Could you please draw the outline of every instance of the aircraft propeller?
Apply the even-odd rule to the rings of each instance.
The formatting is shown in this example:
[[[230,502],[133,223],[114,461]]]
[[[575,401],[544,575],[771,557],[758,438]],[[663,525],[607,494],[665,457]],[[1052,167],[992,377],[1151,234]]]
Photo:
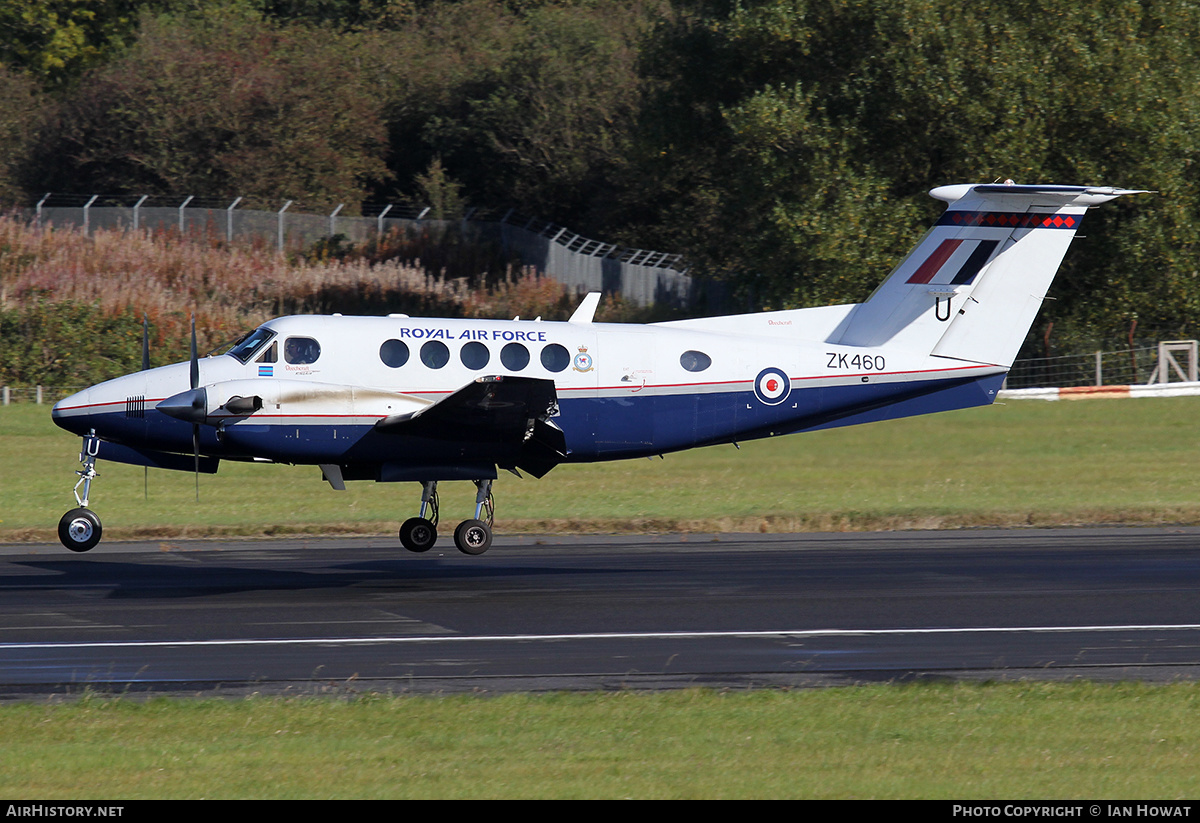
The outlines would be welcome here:
[[[143,317],[142,352],[141,370],[146,371],[150,369],[148,330],[148,318],[144,312]]]

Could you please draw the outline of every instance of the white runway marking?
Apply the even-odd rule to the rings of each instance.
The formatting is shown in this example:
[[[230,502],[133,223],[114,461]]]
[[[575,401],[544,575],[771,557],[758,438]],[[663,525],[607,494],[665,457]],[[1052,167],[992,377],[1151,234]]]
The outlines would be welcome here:
[[[834,629],[755,631],[633,632],[500,635],[424,635],[404,636],[203,640],[191,641],[120,641],[9,643],[0,644],[0,650],[36,649],[252,646],[409,644],[461,642],[520,642],[622,639],[629,640],[751,638],[801,638],[968,634],[1020,634],[1081,632],[1086,633],[1200,630],[1200,624],[1162,624],[1158,625],[1115,625],[1069,626],[932,628],[880,629]]]

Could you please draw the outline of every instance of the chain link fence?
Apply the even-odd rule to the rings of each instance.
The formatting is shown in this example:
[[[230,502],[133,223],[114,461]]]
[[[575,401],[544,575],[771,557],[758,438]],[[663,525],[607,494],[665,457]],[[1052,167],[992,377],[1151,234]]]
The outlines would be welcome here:
[[[1005,387],[1011,389],[1115,385],[1132,385],[1147,382],[1156,370],[1158,359],[1158,346],[1148,346],[1138,348],[1078,355],[1016,360],[1008,375]]]
[[[654,305],[677,307],[692,305],[698,298],[697,289],[704,289],[703,298],[711,302],[716,285],[691,277],[680,255],[631,248],[589,239],[556,224],[508,212],[494,213],[471,210],[458,220],[430,219],[428,208],[401,204],[365,205],[362,216],[342,216],[342,205],[327,214],[305,213],[290,200],[275,212],[238,208],[242,197],[225,204],[188,197],[171,204],[161,197],[46,194],[26,213],[38,225],[74,225],[87,234],[102,229],[131,231],[179,231],[223,240],[265,243],[280,249],[301,248],[340,236],[357,244],[392,231],[403,235],[440,238],[455,234],[472,243],[491,242],[529,267],[578,292],[598,291],[617,296],[639,307]]]
[[[1006,389],[1047,388],[1063,388],[1087,386],[1116,386],[1150,384],[1197,380],[1197,340],[1162,341],[1154,345],[1111,351],[1098,351],[1086,354],[1016,360],[1009,373],[1005,385]]]

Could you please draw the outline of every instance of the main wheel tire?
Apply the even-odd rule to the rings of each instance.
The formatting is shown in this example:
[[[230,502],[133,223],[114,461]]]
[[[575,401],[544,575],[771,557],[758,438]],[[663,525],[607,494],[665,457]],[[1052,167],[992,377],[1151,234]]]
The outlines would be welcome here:
[[[102,535],[102,524],[97,515],[88,508],[77,508],[66,512],[60,520],[58,527],[58,533],[61,543],[70,550],[76,552],[87,552],[99,543]]]
[[[418,553],[423,553],[432,548],[436,541],[437,535],[436,529],[432,522],[424,518],[414,517],[404,521],[399,531],[399,538],[402,544],[407,550]]]
[[[462,552],[469,555],[480,555],[487,551],[492,541],[492,532],[489,526],[483,521],[474,519],[464,521],[456,528],[454,536],[456,546]]]

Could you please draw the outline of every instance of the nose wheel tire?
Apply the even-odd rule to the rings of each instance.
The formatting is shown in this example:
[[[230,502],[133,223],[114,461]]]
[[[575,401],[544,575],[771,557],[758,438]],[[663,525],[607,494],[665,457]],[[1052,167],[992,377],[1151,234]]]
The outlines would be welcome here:
[[[403,546],[410,551],[420,553],[425,552],[432,548],[437,538],[436,528],[432,522],[424,518],[414,517],[404,521],[399,531],[399,538]]]
[[[462,552],[469,555],[480,555],[487,551],[492,541],[492,533],[490,528],[484,521],[473,519],[464,521],[456,528],[454,536],[456,546]]]
[[[99,543],[102,535],[102,524],[97,515],[88,508],[77,508],[67,512],[60,520],[58,527],[58,533],[61,543],[68,549],[75,552],[87,552]]]

